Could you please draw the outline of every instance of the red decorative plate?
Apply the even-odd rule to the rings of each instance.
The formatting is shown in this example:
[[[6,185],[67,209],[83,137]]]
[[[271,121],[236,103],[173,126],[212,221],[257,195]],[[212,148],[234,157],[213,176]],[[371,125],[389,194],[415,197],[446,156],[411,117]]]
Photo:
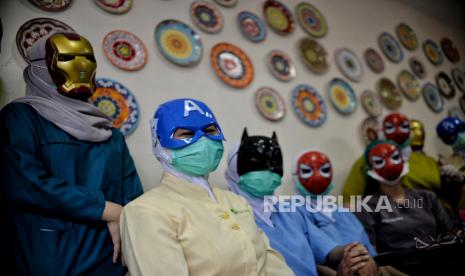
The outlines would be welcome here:
[[[131,33],[126,31],[116,30],[111,32],[106,35],[103,41],[103,48],[105,54],[112,64],[119,68],[124,70],[133,71],[138,70],[145,66],[147,59],[147,51],[145,46],[143,42],[138,37]]]
[[[96,3],[99,7],[108,12],[116,14],[122,14],[127,12],[131,9],[132,5],[132,0],[95,0]]]
[[[61,11],[67,8],[71,4],[72,0],[28,0],[37,7],[43,10],[48,11],[56,12]]]

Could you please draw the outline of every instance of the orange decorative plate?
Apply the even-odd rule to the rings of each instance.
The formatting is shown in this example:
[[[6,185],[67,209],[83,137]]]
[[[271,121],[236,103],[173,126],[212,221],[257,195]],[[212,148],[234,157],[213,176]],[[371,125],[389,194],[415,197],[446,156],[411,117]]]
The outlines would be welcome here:
[[[319,93],[313,87],[303,84],[297,86],[293,89],[292,96],[292,104],[295,112],[298,118],[303,122],[308,125],[313,127],[317,127],[321,125],[325,122],[327,115],[327,108],[325,103],[323,99]]]
[[[112,126],[119,129],[126,137],[134,131],[138,124],[140,114],[139,107],[134,95],[126,87],[119,83],[110,79],[98,78],[96,81],[96,89],[90,100],[90,102],[96,106],[101,111],[112,119]]]
[[[251,61],[245,52],[235,45],[223,42],[217,44],[212,48],[210,57],[212,66],[218,77],[227,84],[235,88],[243,88],[249,85],[252,81],[254,77],[254,69]]]

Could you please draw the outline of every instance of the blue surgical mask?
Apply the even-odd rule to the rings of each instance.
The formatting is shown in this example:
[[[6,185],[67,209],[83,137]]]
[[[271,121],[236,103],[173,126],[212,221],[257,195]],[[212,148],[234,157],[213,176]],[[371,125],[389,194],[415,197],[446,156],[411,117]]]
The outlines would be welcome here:
[[[252,171],[240,176],[238,185],[241,190],[252,196],[257,198],[261,198],[265,196],[273,195],[276,189],[281,183],[281,176],[268,170],[264,170],[260,171]]]
[[[192,176],[204,176],[215,170],[218,166],[223,154],[224,150],[222,142],[213,140],[206,137],[203,137],[192,144],[182,148],[172,150],[172,155],[171,166],[172,166],[179,171]]]
[[[310,192],[302,185],[298,182],[295,183],[297,189],[301,195],[305,196],[309,196],[313,198],[314,198],[318,196],[323,196],[329,194],[331,190],[332,190],[334,186],[332,182],[328,186],[321,194],[315,194]]]
[[[465,150],[465,132],[460,132],[457,137],[456,141],[452,144],[452,147],[453,151],[458,152],[456,151],[461,151]]]

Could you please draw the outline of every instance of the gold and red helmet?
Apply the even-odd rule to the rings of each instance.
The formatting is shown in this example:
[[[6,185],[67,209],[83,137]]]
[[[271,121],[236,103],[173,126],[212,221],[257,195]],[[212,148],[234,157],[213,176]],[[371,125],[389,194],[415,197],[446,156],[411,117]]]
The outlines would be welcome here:
[[[45,45],[46,53],[46,63],[51,76],[57,86],[58,92],[65,96],[76,99],[85,100],[93,94],[96,69],[97,65],[95,60],[93,48],[88,40],[79,34],[73,33],[56,33],[48,38]]]
[[[410,121],[411,137],[411,146],[413,150],[422,150],[424,146],[425,137],[425,133],[424,126],[421,121],[415,119],[411,119]]]

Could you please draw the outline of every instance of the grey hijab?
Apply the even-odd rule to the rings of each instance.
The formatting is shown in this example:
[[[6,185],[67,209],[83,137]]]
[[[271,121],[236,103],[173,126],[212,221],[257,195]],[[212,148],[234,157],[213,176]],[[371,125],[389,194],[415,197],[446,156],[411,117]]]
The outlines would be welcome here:
[[[43,117],[54,124],[67,133],[80,140],[92,142],[99,142],[106,141],[111,135],[111,119],[93,105],[82,101],[66,97],[58,93],[56,86],[48,71],[45,60],[45,45],[46,39],[52,34],[49,34],[36,42],[27,52],[29,60],[29,65],[23,70],[23,76],[26,83],[26,96],[13,102],[27,103],[32,107]]]

